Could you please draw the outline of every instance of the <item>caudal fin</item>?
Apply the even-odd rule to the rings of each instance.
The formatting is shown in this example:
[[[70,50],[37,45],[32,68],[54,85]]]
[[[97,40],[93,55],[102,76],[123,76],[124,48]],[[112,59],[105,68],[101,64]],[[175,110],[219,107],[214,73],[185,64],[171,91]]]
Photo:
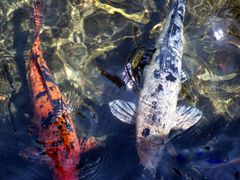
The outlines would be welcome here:
[[[43,0],[35,0],[33,7],[33,15],[35,26],[35,37],[37,37],[39,35],[43,19],[43,12],[45,4],[45,1]]]

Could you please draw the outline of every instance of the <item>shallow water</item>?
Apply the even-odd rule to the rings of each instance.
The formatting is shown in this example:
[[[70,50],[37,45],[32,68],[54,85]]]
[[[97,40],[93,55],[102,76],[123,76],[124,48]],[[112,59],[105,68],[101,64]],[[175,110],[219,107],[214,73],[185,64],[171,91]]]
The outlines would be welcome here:
[[[74,122],[79,136],[107,136],[103,146],[82,155],[79,179],[113,180],[142,179],[225,179],[220,175],[224,168],[227,179],[240,179],[239,172],[240,143],[239,122],[239,95],[240,91],[239,76],[240,65],[239,61],[240,53],[240,0],[201,0],[187,1],[186,16],[184,27],[184,46],[183,69],[190,77],[184,84],[180,96],[180,103],[188,104],[197,107],[202,111],[204,116],[199,123],[192,128],[173,138],[172,143],[177,153],[174,157],[166,152],[160,164],[155,178],[140,165],[135,144],[135,126],[124,124],[116,119],[109,110],[108,103],[113,99],[137,100],[136,92],[126,89],[120,80],[126,63],[136,47],[143,46],[147,48],[152,48],[159,31],[170,10],[172,1],[154,1],[146,0],[142,1],[112,0],[107,1],[87,0],[54,1],[50,0],[46,4],[46,8],[41,36],[44,57],[63,93],[73,107]],[[28,161],[19,156],[19,152],[25,148],[37,145],[29,133],[33,116],[30,92],[27,80],[27,70],[29,52],[33,39],[34,28],[31,16],[31,5],[29,0],[1,0],[0,5],[0,20],[1,24],[0,33],[0,115],[1,119],[0,138],[0,179],[52,179],[50,171],[45,164]],[[111,78],[102,72],[109,73]]]

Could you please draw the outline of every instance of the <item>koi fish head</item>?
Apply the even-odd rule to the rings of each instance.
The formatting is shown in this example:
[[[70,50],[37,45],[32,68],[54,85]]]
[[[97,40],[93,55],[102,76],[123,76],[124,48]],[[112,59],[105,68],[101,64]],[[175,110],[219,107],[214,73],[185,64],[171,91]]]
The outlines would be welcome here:
[[[163,152],[165,145],[164,145],[162,140],[154,141],[144,138],[140,137],[137,140],[137,146],[138,154],[140,159],[140,163],[148,170],[154,174],[156,173],[156,169],[161,158],[162,158]]]
[[[76,167],[75,166],[71,166],[70,168],[70,165],[67,169],[65,166],[65,168],[58,166],[60,167],[56,166],[52,168],[53,174],[53,178],[56,180],[77,180],[78,178],[78,173],[79,173]]]

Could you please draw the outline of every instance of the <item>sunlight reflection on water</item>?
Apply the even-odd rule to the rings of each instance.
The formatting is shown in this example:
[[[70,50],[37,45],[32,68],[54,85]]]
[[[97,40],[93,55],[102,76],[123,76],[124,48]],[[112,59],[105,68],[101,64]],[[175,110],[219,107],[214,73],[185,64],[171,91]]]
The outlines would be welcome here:
[[[77,112],[75,119],[79,134],[105,135],[109,136],[105,146],[85,155],[80,165],[83,169],[83,177],[98,179],[150,179],[139,164],[135,146],[134,127],[125,125],[115,119],[111,114],[107,105],[109,101],[120,98],[131,99],[136,99],[137,95],[133,92],[117,85],[101,73],[103,69],[113,76],[121,77],[128,58],[136,46],[152,47],[156,38],[164,23],[173,1],[126,1],[73,0],[69,1],[47,1],[47,9],[45,14],[41,37],[44,56],[61,90]],[[239,134],[236,130],[239,126],[240,109],[238,105],[240,89],[239,73],[240,65],[238,61],[240,53],[240,16],[239,12],[240,1],[228,0],[219,0],[215,2],[208,0],[187,1],[186,17],[184,27],[184,47],[183,68],[189,76],[189,80],[183,84],[180,101],[199,107],[204,113],[204,118],[197,126],[179,136],[173,140],[179,153],[178,158],[166,156],[161,163],[166,167],[160,167],[159,172],[160,176],[172,178],[198,177],[209,176],[205,169],[209,168],[213,171],[220,171],[221,165],[216,170],[215,163],[222,163],[239,158]],[[30,1],[26,0],[2,0],[0,4],[0,107],[0,116],[3,120],[0,132],[1,141],[0,148],[2,154],[0,158],[2,166],[0,176],[4,179],[47,179],[51,174],[44,165],[32,164],[20,158],[18,154],[20,150],[33,144],[27,128],[32,118],[32,113],[30,94],[27,81],[27,70],[29,51],[33,38],[33,24],[31,20]],[[228,176],[234,176],[237,171]]]

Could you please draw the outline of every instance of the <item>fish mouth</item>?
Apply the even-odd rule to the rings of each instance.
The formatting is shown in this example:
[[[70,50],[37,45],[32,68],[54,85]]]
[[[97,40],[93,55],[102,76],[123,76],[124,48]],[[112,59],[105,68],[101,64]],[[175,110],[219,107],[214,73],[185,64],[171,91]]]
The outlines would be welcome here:
[[[140,137],[138,138],[137,139],[137,149],[140,160],[140,163],[147,169],[153,173],[155,172],[158,165],[158,162],[161,160],[163,152],[164,146],[164,145],[162,142],[158,141],[157,142],[153,141]]]
[[[53,176],[54,180],[60,180],[58,179],[65,180],[77,180],[78,178],[79,170],[75,169],[77,168],[73,168],[63,171],[65,170],[60,170],[55,168],[54,170],[53,168]]]

